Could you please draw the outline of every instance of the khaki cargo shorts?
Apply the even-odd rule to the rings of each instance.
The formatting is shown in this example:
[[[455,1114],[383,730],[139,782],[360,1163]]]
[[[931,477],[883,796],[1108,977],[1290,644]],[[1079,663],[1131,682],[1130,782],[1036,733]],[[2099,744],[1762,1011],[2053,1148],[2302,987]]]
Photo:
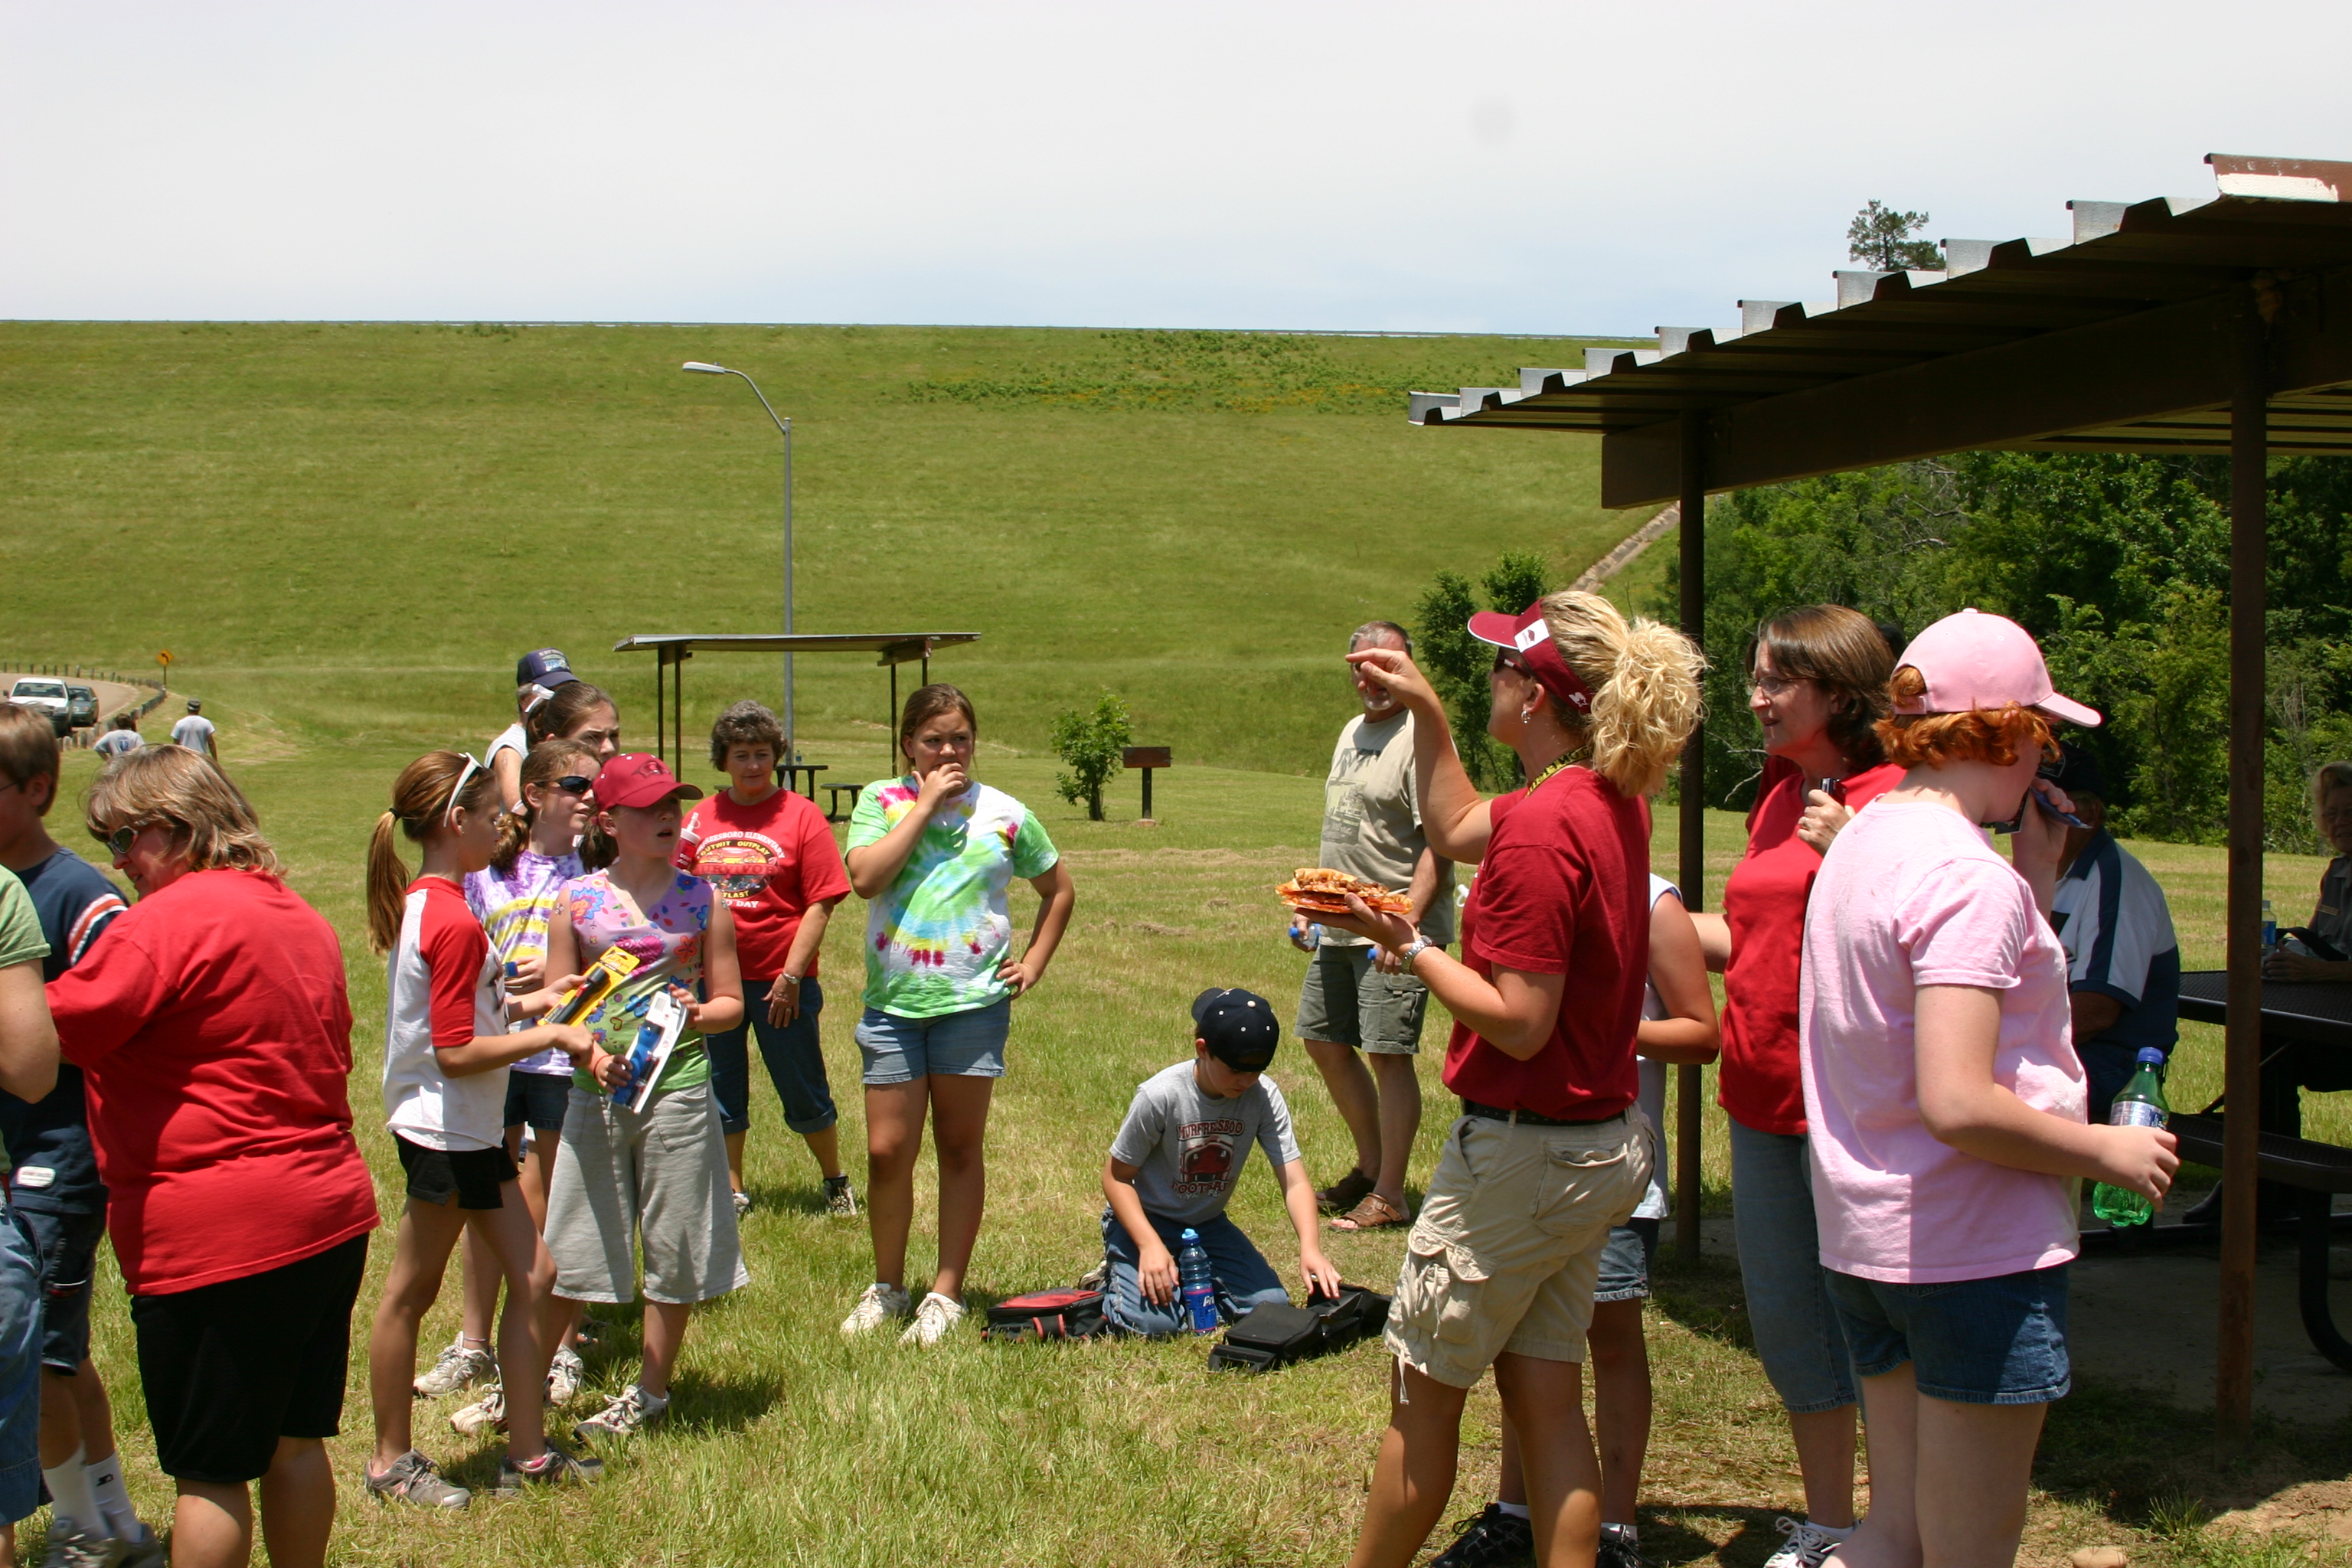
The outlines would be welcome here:
[[[1406,1364],[1439,1383],[1467,1389],[1505,1352],[1543,1360],[1582,1363],[1601,1261],[1612,1227],[1625,1223],[1647,1189],[1652,1160],[1645,1116],[1636,1108],[1604,1121],[1561,1127],[1523,1126],[1464,1115],[1452,1128],[1409,1243],[1385,1333],[1386,1347]]]

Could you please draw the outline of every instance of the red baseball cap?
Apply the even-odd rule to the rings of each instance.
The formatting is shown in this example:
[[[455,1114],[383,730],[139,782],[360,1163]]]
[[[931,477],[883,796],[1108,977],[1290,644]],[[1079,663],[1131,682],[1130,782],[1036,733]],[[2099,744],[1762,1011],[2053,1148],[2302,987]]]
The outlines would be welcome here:
[[[1591,689],[1561,658],[1543,616],[1539,598],[1516,617],[1500,612],[1483,612],[1471,616],[1466,627],[1473,638],[1517,653],[1552,697],[1580,715],[1590,716],[1594,695]]]
[[[702,789],[678,781],[658,756],[653,754],[623,752],[607,760],[594,780],[593,794],[599,808],[651,806],[672,798],[697,800],[703,796]]]
[[[1897,660],[1897,668],[1912,666],[1927,679],[1923,698],[1895,709],[1898,713],[1936,714],[2000,709],[2013,703],[2041,710],[2044,715],[2092,728],[2103,723],[2100,713],[2055,691],[2038,645],[2022,626],[2005,617],[1966,608],[1932,624],[1915,637]]]

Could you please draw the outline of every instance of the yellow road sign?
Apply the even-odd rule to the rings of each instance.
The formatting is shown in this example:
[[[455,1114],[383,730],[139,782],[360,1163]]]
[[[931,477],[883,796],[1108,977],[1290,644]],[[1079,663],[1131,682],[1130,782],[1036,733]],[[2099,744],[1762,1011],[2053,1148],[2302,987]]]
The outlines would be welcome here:
[[[173,655],[169,649],[160,650],[156,657],[156,660],[161,667],[168,668],[173,661]]]

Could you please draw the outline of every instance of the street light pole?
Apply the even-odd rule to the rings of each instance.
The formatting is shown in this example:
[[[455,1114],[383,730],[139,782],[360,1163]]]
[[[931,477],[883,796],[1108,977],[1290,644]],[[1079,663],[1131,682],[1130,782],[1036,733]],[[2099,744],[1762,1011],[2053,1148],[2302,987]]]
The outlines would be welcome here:
[[[779,429],[783,444],[782,554],[782,631],[788,637],[793,634],[793,473],[791,419],[778,416],[751,377],[742,372],[708,362],[686,362],[680,368],[688,373],[736,375],[745,381]],[[779,763],[797,762],[793,657],[789,651],[783,655],[783,727],[785,737],[785,753]]]

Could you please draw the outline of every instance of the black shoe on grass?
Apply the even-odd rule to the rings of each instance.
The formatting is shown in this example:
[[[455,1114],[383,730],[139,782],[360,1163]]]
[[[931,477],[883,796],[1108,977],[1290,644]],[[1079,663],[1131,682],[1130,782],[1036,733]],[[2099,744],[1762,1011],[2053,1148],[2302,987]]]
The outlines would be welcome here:
[[[1431,1562],[1427,1568],[1513,1568],[1533,1563],[1534,1544],[1531,1521],[1505,1512],[1499,1503],[1490,1502],[1483,1511],[1457,1525],[1457,1539],[1447,1550]]]

